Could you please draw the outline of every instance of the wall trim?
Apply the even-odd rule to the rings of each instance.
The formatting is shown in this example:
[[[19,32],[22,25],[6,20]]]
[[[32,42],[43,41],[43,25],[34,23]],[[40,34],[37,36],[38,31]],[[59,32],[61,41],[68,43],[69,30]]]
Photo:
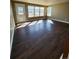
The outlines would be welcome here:
[[[69,24],[69,22],[67,21],[56,19],[50,19],[52,20],[65,23]]]
[[[10,43],[10,52],[12,50],[12,46],[13,42],[14,32],[15,28],[11,28],[10,31],[12,31],[11,35],[12,33],[10,40],[11,40]]]

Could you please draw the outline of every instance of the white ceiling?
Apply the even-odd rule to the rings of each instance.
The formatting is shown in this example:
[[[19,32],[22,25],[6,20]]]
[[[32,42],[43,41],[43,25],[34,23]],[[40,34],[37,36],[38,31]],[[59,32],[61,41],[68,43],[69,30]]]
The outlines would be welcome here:
[[[70,1],[68,0],[15,0],[17,1],[21,1],[31,3],[44,5],[51,5],[61,3]]]

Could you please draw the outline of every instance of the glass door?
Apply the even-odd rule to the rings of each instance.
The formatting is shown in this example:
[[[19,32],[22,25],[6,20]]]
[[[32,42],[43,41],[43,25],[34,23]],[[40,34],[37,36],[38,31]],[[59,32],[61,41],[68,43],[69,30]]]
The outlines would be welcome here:
[[[25,4],[17,3],[15,3],[15,9],[16,19],[16,23],[25,22],[26,20],[26,13],[25,8]]]

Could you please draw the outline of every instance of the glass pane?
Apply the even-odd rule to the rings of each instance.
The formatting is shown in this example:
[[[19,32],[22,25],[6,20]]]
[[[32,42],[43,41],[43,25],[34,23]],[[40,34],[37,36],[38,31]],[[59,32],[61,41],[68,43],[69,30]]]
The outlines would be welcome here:
[[[40,7],[40,16],[44,16],[44,7]]]
[[[35,16],[39,16],[39,7],[35,7]]]
[[[28,6],[28,17],[34,17],[34,6]]]
[[[47,10],[47,16],[51,16],[52,11],[52,7],[48,7]]]
[[[24,14],[24,8],[22,7],[17,7],[17,13],[20,15]]]

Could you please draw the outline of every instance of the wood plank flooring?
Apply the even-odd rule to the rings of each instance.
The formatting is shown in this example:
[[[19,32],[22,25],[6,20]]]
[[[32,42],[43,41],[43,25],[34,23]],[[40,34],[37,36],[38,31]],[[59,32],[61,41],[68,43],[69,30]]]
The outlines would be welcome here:
[[[69,26],[68,24],[55,21],[47,20],[41,20],[37,21],[34,21],[28,25],[24,27],[16,29],[14,34],[14,38],[12,48],[11,55],[10,59],[59,59],[59,57],[60,57],[63,52],[64,54],[64,41],[66,40],[70,40],[68,39],[69,35],[68,36],[69,32]]]

